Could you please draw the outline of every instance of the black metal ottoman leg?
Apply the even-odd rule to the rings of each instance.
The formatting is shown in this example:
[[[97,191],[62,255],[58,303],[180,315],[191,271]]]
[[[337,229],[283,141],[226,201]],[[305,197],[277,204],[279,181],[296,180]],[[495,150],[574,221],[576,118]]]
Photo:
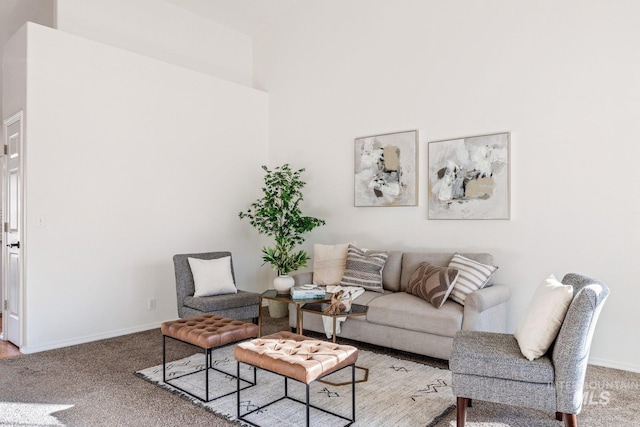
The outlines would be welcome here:
[[[310,390],[309,384],[306,384],[306,426],[309,427],[310,423],[310,395],[309,388]]]
[[[166,337],[167,336],[163,335],[163,382],[167,383],[166,382]]]
[[[352,366],[352,422],[355,422],[355,412],[356,404],[355,391],[356,393],[355,386],[355,362]]]
[[[237,418],[241,418],[240,409],[240,394],[241,390],[240,383],[240,363],[238,360],[237,365],[237,400]],[[255,369],[254,371],[254,378],[255,376]]]
[[[205,349],[204,353],[205,355],[205,401],[208,402],[209,400],[209,369],[208,362],[210,353],[210,349]]]

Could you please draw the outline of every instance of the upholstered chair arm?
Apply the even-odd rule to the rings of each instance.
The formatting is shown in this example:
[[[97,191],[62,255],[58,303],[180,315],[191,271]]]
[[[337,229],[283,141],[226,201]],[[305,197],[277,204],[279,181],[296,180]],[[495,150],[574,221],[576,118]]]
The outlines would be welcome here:
[[[299,286],[305,284],[311,284],[312,282],[313,276],[313,272],[299,272],[291,275],[294,279],[295,283],[294,284],[295,286]]]
[[[195,289],[192,274],[187,259],[187,255],[177,255],[173,257],[175,268],[176,289],[177,299],[177,308],[179,317],[183,317],[184,299],[189,296],[193,296]]]
[[[462,330],[478,330],[504,333],[506,330],[506,324],[507,304],[511,293],[510,288],[504,285],[497,284],[492,286],[478,290],[468,295],[465,300]]]
[[[603,305],[609,294],[609,288],[600,281],[581,275],[570,273],[563,278],[562,283],[572,285],[574,289],[574,298],[568,309],[564,320],[553,347],[551,354],[555,370],[555,380],[557,400],[557,412],[576,414],[580,412],[583,401],[584,380],[586,373],[591,344],[596,324]]]

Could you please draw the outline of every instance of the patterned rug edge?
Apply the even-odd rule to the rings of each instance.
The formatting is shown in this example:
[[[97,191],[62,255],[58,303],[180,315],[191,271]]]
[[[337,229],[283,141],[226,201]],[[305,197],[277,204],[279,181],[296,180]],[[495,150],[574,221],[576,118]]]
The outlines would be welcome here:
[[[132,373],[136,376],[155,386],[159,386],[160,388],[168,391],[173,394],[178,396],[182,399],[205,409],[209,413],[220,419],[235,425],[246,427],[252,426],[242,420],[238,420],[235,415],[228,414],[217,410],[208,406],[198,399],[168,384],[149,377],[143,373],[144,369]],[[424,427],[434,427],[450,414],[456,407],[455,403],[445,408],[441,413],[433,418],[428,424],[424,424]],[[418,364],[439,371],[447,371],[447,369],[432,366],[421,361],[406,361]],[[386,353],[379,353],[375,351],[365,350],[364,351],[401,360],[406,360]],[[228,347],[233,347],[236,343],[219,347],[218,350]]]
[[[184,400],[196,405],[201,408],[223,420],[239,425],[245,426],[247,425],[235,419],[235,417],[224,414],[202,404],[202,401],[183,392],[165,383],[154,380],[139,372],[134,372],[135,376],[142,379],[171,393],[172,394],[176,395]]]
[[[432,422],[426,425],[425,427],[434,427],[442,420],[449,415],[449,413],[455,409],[457,405],[453,404],[446,409],[438,416],[434,418]]]

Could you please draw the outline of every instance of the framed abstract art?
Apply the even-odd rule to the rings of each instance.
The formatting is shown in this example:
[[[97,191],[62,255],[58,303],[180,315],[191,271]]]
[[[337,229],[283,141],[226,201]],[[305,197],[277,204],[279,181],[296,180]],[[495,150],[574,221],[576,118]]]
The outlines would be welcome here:
[[[428,219],[510,219],[510,133],[497,133],[493,134],[430,142],[428,146]]]
[[[402,132],[383,134],[355,139],[355,168],[354,179],[355,207],[374,206],[418,206],[418,175],[417,166],[418,144],[418,130],[411,130]]]

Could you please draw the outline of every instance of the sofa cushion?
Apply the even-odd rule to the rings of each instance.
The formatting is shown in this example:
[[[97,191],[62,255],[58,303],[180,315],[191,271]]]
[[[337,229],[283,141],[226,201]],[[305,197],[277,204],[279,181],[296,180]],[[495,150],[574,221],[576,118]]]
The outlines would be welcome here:
[[[457,253],[455,253],[448,266],[457,269],[460,273],[450,297],[454,301],[464,305],[465,301],[467,295],[482,288],[488,284],[490,279],[497,269],[497,267],[490,264],[475,260]]]
[[[369,305],[373,300],[386,294],[390,294],[392,292],[386,291],[382,293],[375,291],[366,291],[358,296],[353,300],[353,304],[364,305]],[[364,318],[364,316],[355,316],[354,319],[356,318]]]
[[[372,323],[433,334],[442,336],[453,337],[457,330],[461,329],[463,314],[463,307],[457,303],[447,300],[440,309],[436,309],[428,302],[416,296],[403,292],[386,294],[374,299],[368,304],[367,321]]]
[[[523,357],[514,335],[475,331],[460,331],[455,335],[453,350],[450,361],[450,369],[457,374],[465,374],[483,377],[498,378],[532,383],[549,384],[554,382],[554,369],[549,357],[542,357],[532,362]]]
[[[259,300],[259,294],[253,292],[249,292],[238,290],[237,294],[229,294],[206,297],[198,297],[188,296],[184,298],[184,306],[196,310],[207,313],[226,310],[235,308],[248,306],[253,304],[257,305]]]
[[[401,274],[403,253],[400,251],[389,251],[387,259],[384,267],[382,273],[383,287],[384,289],[396,292],[400,291],[400,280]]]
[[[436,308],[440,308],[447,299],[453,288],[459,273],[458,270],[447,267],[436,266],[426,263],[421,263],[411,276],[406,292],[419,297],[430,303]]]
[[[345,271],[340,283],[342,286],[359,286],[365,289],[379,292],[383,292],[382,279],[382,271],[388,256],[387,252],[367,254],[365,251],[350,244],[348,248]]]

